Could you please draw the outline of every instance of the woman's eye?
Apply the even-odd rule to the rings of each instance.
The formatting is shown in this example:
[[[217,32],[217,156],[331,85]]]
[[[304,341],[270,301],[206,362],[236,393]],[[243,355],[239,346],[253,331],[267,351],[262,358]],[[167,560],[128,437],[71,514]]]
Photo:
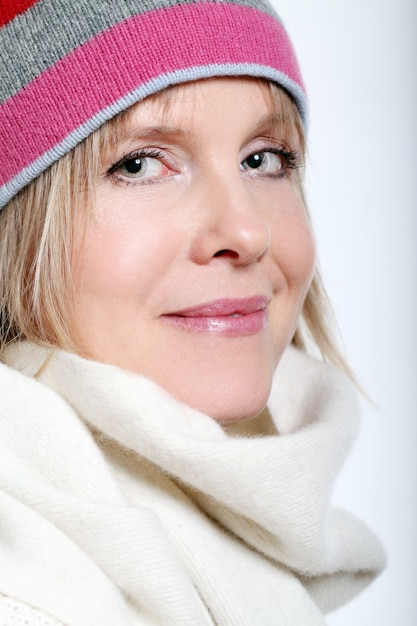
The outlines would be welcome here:
[[[149,156],[142,156],[128,159],[119,167],[119,172],[128,177],[137,179],[148,178],[154,178],[165,174],[168,168],[157,158]]]
[[[118,162],[109,169],[108,174],[114,176],[119,179],[129,179],[137,181],[144,181],[157,179],[168,175],[172,172],[164,163],[162,159],[162,154],[157,152],[148,153],[145,152],[128,155]]]
[[[252,154],[243,161],[241,165],[242,169],[246,171],[257,171],[272,175],[278,175],[284,171],[284,159],[277,153],[270,151],[261,151]]]

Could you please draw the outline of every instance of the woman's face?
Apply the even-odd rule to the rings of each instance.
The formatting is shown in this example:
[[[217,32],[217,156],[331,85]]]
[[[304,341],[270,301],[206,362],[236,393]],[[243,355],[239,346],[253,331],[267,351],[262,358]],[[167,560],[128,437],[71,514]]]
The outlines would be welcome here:
[[[295,181],[295,167],[299,158],[296,136],[289,142],[277,134],[275,109],[266,87],[251,79],[211,79],[173,90],[169,98],[153,98],[137,105],[128,120],[126,131],[115,147],[106,155],[97,189],[95,209],[86,231],[79,232],[74,259],[76,290],[75,324],[77,345],[81,353],[93,359],[148,376],[180,400],[226,424],[258,415],[268,399],[273,373],[284,350],[292,338],[314,267],[314,245],[303,202]]]

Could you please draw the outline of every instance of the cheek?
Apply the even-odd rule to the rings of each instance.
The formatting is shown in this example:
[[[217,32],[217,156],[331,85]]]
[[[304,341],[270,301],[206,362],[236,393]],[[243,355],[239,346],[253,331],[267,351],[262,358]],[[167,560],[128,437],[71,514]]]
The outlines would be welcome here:
[[[274,266],[275,283],[274,304],[272,311],[272,320],[275,366],[277,365],[286,346],[291,342],[299,322],[303,304],[314,274],[316,260],[314,239],[309,221],[303,203],[299,205],[286,205],[286,209],[280,212],[280,218],[274,221],[271,237],[271,254]]]
[[[315,244],[312,232],[309,224],[306,219],[304,222],[294,229],[292,238],[289,241],[287,247],[283,247],[283,251],[285,257],[282,261],[283,270],[286,274],[289,285],[301,291],[300,295],[304,296],[310,285],[315,270],[316,262],[316,255]]]
[[[159,275],[163,274],[175,253],[175,240],[172,236],[172,228],[167,234],[160,223],[150,220],[136,218],[123,221],[96,221],[89,227],[83,240],[79,244],[75,256],[75,274],[78,288],[88,297],[109,295],[124,298],[142,297],[149,291]]]
[[[310,223],[301,199],[296,202],[288,203],[285,209],[280,211],[272,226],[271,239],[271,246],[273,258],[285,280],[288,290],[293,292],[297,297],[304,298],[312,279],[315,270],[316,260],[315,243]]]

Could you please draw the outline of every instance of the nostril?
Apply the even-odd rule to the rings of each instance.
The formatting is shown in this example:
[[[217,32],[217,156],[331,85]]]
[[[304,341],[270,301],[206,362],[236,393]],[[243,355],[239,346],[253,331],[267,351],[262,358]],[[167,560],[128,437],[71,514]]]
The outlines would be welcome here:
[[[213,257],[228,256],[232,258],[238,258],[238,253],[232,250],[227,249],[223,249],[218,251],[213,255]]]

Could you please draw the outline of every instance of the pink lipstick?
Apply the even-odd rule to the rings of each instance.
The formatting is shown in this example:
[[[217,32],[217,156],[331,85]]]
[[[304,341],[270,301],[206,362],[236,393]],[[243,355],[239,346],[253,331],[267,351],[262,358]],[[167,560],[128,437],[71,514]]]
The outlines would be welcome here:
[[[254,296],[247,298],[232,298],[220,299],[170,313],[162,316],[164,320],[180,328],[195,332],[215,333],[232,336],[247,335],[254,334],[264,329],[267,322],[267,307],[269,300],[266,296]]]

